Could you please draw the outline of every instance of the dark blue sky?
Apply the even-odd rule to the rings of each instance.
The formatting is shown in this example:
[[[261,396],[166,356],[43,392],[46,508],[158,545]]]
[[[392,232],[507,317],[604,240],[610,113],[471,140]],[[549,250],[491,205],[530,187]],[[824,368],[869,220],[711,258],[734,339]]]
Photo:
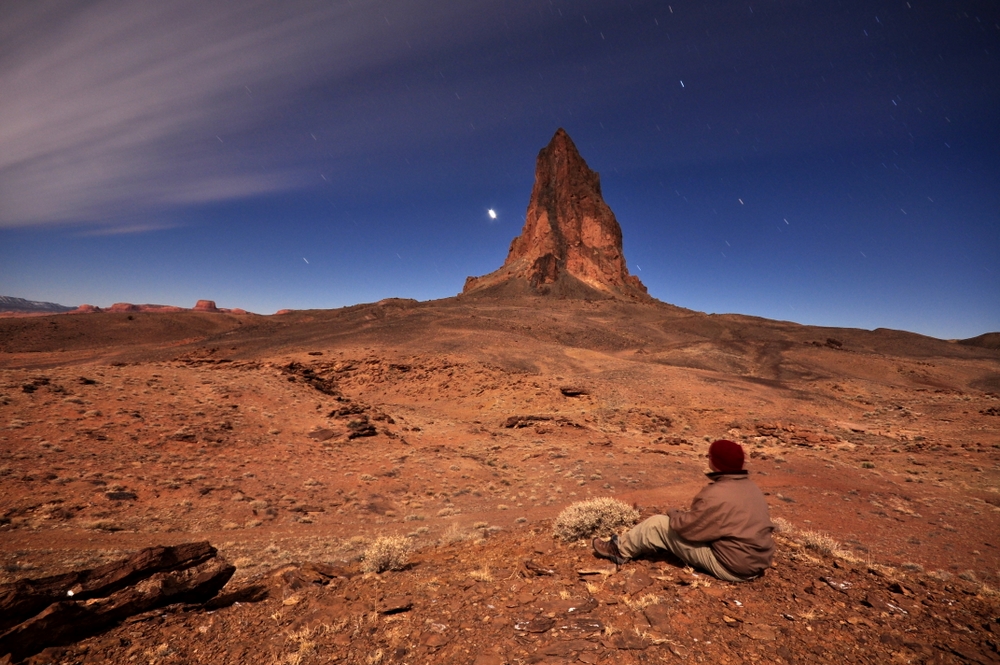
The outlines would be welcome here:
[[[388,297],[441,298],[460,292],[465,278],[497,269],[524,220],[537,152],[562,125],[591,167],[601,173],[604,195],[622,225],[629,267],[660,300],[703,311],[742,313],[822,325],[901,328],[951,339],[1000,329],[1000,18],[994,2],[509,2],[468,0],[461,2],[142,2],[100,0],[75,7],[60,2],[4,3],[0,15],[0,294],[71,304],[127,302],[191,305],[200,297],[266,314],[281,308],[335,307]]]

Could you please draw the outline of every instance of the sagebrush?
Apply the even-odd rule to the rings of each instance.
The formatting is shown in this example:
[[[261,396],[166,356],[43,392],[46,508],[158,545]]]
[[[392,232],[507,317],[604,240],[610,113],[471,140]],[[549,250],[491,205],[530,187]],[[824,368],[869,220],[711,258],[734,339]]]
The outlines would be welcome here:
[[[571,504],[558,515],[554,524],[553,532],[556,537],[564,541],[572,541],[586,538],[610,536],[637,523],[640,516],[636,509],[625,502],[609,497],[601,497]]]
[[[410,544],[404,536],[380,536],[370,543],[363,553],[362,569],[366,572],[374,572],[379,573],[389,570],[401,570],[407,563],[410,550]]]

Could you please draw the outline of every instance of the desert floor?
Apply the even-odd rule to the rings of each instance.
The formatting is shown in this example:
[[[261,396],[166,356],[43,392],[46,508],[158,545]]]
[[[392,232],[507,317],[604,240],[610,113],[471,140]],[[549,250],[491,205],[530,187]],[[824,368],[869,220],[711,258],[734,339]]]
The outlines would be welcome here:
[[[897,332],[815,328],[734,315],[708,316],[662,304],[550,300],[498,301],[459,298],[425,303],[396,300],[332,311],[308,311],[268,317],[204,313],[63,315],[0,320],[0,583],[91,567],[151,545],[208,540],[238,569],[228,588],[264,584],[270,597],[216,609],[171,607],[140,616],[106,633],[45,653],[42,662],[180,663],[663,662],[997,662],[1000,658],[1000,351]],[[552,520],[572,502],[609,495],[638,506],[644,514],[685,505],[705,482],[707,442],[729,437],[745,445],[751,476],[766,493],[781,533],[774,567],[761,580],[732,586],[665,561],[633,562],[619,569],[592,556],[587,545],[553,539]],[[359,559],[370,541],[384,535],[405,535],[412,552],[403,571],[362,574]]]

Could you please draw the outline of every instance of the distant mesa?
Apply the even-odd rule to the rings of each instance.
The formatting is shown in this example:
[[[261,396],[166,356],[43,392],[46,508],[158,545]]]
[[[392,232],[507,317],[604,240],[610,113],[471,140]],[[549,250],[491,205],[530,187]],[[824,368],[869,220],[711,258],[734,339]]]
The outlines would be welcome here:
[[[211,300],[198,300],[194,307],[194,311],[211,312],[218,312],[219,310],[217,307],[215,302]]]
[[[152,312],[157,313],[170,313],[188,311],[184,308],[170,305],[148,304],[116,303],[104,311],[114,313],[126,313],[141,312],[148,313]],[[98,307],[96,311],[101,311]]]
[[[538,153],[534,185],[521,235],[512,241],[507,258],[501,268],[484,276],[467,278],[462,295],[506,297],[524,295],[544,295],[568,298],[585,298],[649,300],[646,288],[637,277],[629,274],[623,253],[621,229],[612,211],[602,198],[599,174],[589,168],[566,131],[560,127],[546,147]]]

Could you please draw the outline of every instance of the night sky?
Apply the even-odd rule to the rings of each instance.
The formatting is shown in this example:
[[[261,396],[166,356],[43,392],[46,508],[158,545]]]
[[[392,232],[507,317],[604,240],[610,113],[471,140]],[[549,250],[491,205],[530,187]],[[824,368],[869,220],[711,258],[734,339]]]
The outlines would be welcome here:
[[[905,329],[948,339],[1000,330],[1000,15],[996,2],[891,1],[761,2],[409,1],[96,1],[79,3],[34,1],[0,3],[0,294],[70,304],[155,303],[191,306],[200,298],[265,314],[281,308],[330,308],[393,297],[436,299],[459,293],[466,277],[496,270],[523,224],[538,150],[563,126],[602,181],[603,193],[622,226],[628,266],[660,300],[706,312],[733,312],[820,325]]]

